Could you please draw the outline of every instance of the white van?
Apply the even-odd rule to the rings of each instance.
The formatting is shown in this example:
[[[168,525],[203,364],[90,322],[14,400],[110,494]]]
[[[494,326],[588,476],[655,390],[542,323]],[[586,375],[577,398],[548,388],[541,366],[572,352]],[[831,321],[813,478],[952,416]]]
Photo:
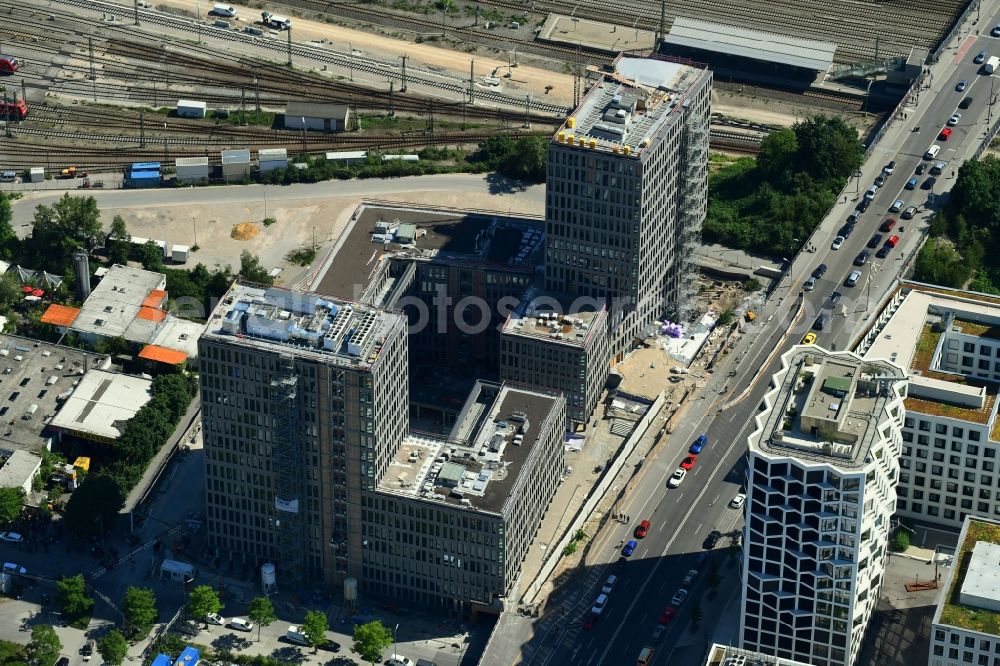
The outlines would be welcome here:
[[[924,159],[929,160],[933,160],[937,156],[940,151],[941,147],[935,144],[930,146],[930,147],[924,155]]]
[[[233,6],[222,4],[216,4],[212,7],[211,13],[218,16],[227,17],[235,17],[237,12]]]
[[[637,666],[647,666],[651,663],[653,654],[653,647],[643,647],[641,651],[637,660]]]

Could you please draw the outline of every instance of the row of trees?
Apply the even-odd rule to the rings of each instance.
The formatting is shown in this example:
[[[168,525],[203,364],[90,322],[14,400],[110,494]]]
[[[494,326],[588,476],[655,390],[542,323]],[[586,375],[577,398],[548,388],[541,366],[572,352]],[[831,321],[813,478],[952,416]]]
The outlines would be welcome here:
[[[931,237],[921,250],[914,267],[915,279],[953,287],[968,287],[974,290],[1000,295],[1000,159],[992,155],[978,161],[967,161],[960,166],[955,184],[946,203],[934,218],[929,229]]]
[[[835,201],[837,194],[864,160],[864,151],[855,131],[840,119],[821,115],[798,122],[791,128],[773,132],[764,139],[757,158],[742,158],[710,175],[708,210],[702,233],[706,241],[774,257],[791,256],[812,232]]]

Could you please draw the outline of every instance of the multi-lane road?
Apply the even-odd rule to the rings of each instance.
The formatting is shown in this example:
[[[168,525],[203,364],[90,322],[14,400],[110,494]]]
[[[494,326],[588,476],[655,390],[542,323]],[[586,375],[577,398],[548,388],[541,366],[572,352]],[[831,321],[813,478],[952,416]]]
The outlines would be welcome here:
[[[703,541],[711,530],[736,533],[742,528],[743,512],[727,507],[743,482],[746,441],[771,374],[777,370],[779,353],[800,342],[820,314],[830,314],[830,321],[817,333],[817,345],[843,350],[866,324],[880,298],[894,282],[906,258],[918,247],[937,196],[950,188],[959,165],[983,140],[991,99],[1000,91],[1000,82],[983,74],[972,58],[983,49],[1000,54],[1000,39],[970,34],[957,49],[946,52],[930,83],[905,121],[906,132],[884,140],[863,168],[857,189],[840,202],[812,239],[817,251],[802,256],[774,296],[783,301],[772,319],[760,323],[708,386],[705,397],[689,407],[688,415],[655,460],[645,463],[636,486],[620,509],[630,516],[630,524],[615,524],[596,538],[607,565],[579,579],[591,582],[592,589],[576,594],[577,603],[563,630],[547,636],[555,649],[545,651],[545,663],[572,663],[589,666],[632,663],[644,645],[655,646],[652,664],[699,664],[727,601],[729,615],[723,621],[730,638],[737,641],[733,600],[739,588],[738,561],[726,552],[730,541],[726,537],[699,568],[701,574],[657,641],[652,637],[663,611],[702,552]],[[896,166],[841,248],[833,251],[830,243],[868,187],[891,159]],[[854,266],[856,256],[868,243],[878,229],[887,217],[895,217],[900,243],[883,259],[872,257],[863,267]],[[693,439],[704,432],[710,441],[679,488],[669,489],[666,481],[685,455]],[[619,578],[598,621],[589,630],[583,626],[604,579],[618,568]],[[625,565],[618,567],[619,545],[644,518],[653,526]],[[964,97],[973,99],[946,141],[937,137]],[[904,220],[887,210],[897,198],[919,209],[914,219]],[[948,162],[932,189],[920,189],[934,162]],[[811,292],[802,291],[803,283],[821,262],[828,268]],[[904,188],[920,163],[928,166],[914,190]],[[708,591],[709,569],[716,568],[722,580],[717,592]],[[692,628],[692,607],[697,603],[705,615],[699,627]],[[847,287],[843,281],[853,269],[863,272],[857,286]],[[932,162],[923,155],[933,143],[942,147]],[[829,308],[829,297],[834,290],[843,294],[839,304]],[[987,33],[996,21],[980,21]],[[961,80],[969,81],[964,91],[955,90]]]

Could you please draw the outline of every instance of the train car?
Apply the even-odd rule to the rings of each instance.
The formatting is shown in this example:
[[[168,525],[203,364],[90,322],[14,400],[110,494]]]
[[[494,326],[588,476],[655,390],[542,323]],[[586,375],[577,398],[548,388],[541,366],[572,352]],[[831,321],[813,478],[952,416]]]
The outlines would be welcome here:
[[[4,55],[0,55],[0,73],[7,74],[11,74],[17,72],[19,68],[19,63],[16,57]]]
[[[6,100],[0,101],[0,118],[6,119],[23,120],[28,114],[28,107],[23,99],[10,101]]]

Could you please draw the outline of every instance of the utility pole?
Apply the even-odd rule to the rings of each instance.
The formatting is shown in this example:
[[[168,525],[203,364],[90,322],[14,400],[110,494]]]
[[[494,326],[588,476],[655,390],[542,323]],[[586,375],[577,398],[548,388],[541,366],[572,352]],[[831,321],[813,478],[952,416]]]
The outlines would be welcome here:
[[[240,107],[242,124],[245,126],[248,124],[247,121],[245,102],[245,88],[241,86],[241,98]]]
[[[134,0],[134,22],[135,26],[140,26],[139,15],[139,0]]]
[[[475,21],[474,26],[478,26],[479,19],[480,15],[480,6],[478,2],[477,1],[475,8]]]
[[[401,85],[400,93],[406,92],[407,88],[406,65],[407,59],[408,57],[405,53],[401,56],[402,60]]]
[[[469,102],[474,104],[474,89],[473,85],[474,77],[474,59],[470,63],[469,91]]]
[[[144,133],[144,112],[140,110],[140,116],[139,120],[140,128],[140,148],[146,148]]]
[[[200,44],[202,43],[201,36],[201,25],[200,8],[200,4],[197,7],[197,29],[198,43]]]
[[[389,83],[389,101],[388,114],[390,117],[394,116],[393,103],[394,81],[390,80]]]
[[[93,48],[92,37],[88,36],[88,50],[89,58],[90,74],[90,78],[93,82],[96,78],[94,62]]]
[[[259,87],[259,79],[256,75],[254,78],[255,98],[255,111],[258,116],[261,112],[260,102]]]
[[[292,54],[291,27],[289,26],[287,30],[287,64],[290,68],[292,65]]]
[[[354,82],[353,81],[353,49],[352,42],[349,41],[349,50],[348,57],[349,75],[350,81]],[[405,79],[405,73],[404,75],[404,81]],[[405,83],[404,88],[405,90]]]
[[[524,122],[524,128],[530,128],[529,117],[530,112],[531,94],[526,95],[525,115]]]
[[[655,50],[657,53],[665,37],[666,28],[665,27],[666,22],[665,17],[665,0],[661,0],[660,9],[659,34],[656,41]]]

